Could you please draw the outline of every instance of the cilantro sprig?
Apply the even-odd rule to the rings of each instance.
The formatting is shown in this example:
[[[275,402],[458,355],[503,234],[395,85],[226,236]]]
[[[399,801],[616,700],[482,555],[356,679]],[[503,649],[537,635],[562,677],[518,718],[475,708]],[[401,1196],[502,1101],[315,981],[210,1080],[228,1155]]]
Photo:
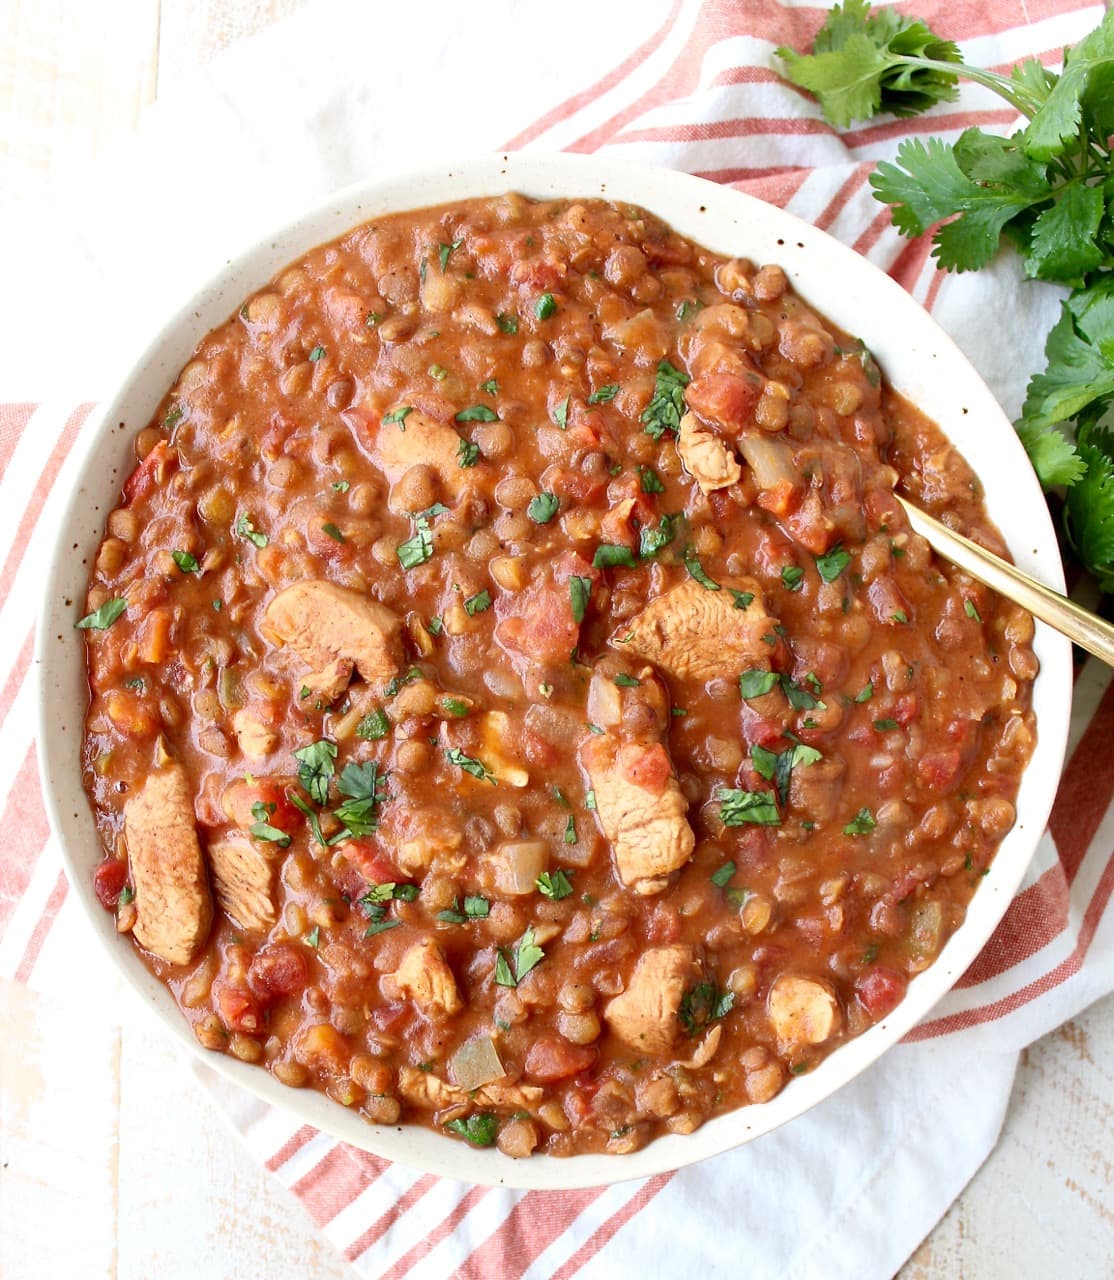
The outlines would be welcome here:
[[[1020,63],[1008,75],[965,64],[955,45],[936,36],[923,21],[884,8],[871,15],[867,0],[846,0],[832,9],[809,54],[779,48],[789,79],[815,94],[827,118],[838,127],[884,112],[912,116],[956,97],[958,80],[970,80],[1000,95],[1023,119],[1008,138],[968,127],[952,145],[938,138],[904,140],[893,162],[880,162],[870,181],[877,199],[891,207],[894,227],[909,239],[933,230],[934,257],[945,271],[974,271],[990,263],[1005,236],[1020,251],[1026,277],[1068,286],[1071,291],[1046,341],[1044,370],[1032,375],[1016,429],[1044,488],[1067,487],[1063,518],[1068,541],[1105,591],[1114,591],[1114,435],[1102,421],[1114,407],[1114,155],[1114,11],[1108,11],[1097,28],[1064,53],[1063,71],[1056,75],[1034,58]]]

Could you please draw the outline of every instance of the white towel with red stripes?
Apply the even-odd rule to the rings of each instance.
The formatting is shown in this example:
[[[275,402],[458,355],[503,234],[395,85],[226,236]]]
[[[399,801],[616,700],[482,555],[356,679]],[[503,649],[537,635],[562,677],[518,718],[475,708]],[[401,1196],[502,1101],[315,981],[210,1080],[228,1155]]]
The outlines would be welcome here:
[[[111,389],[111,373],[197,281],[262,231],[336,186],[439,159],[508,147],[602,152],[699,174],[782,205],[846,241],[900,281],[964,347],[1010,414],[1016,412],[1059,301],[1053,288],[1025,282],[1010,255],[973,277],[937,273],[926,242],[901,240],[866,183],[871,167],[911,134],[953,137],[970,124],[1008,131],[1012,114],[978,86],[919,120],[880,119],[839,136],[809,98],[778,79],[774,48],[809,45],[827,7],[793,0],[647,0],[637,6],[566,0],[558,7],[517,0],[382,7],[334,0],[309,4],[285,23],[230,50],[194,79],[163,94],[130,148],[87,178],[79,225],[66,205],[26,229],[63,261],[66,316],[85,322],[60,375],[56,349],[26,339],[57,321],[58,293],[42,288],[42,259],[17,235],[18,254],[0,249],[0,270],[20,303],[0,316],[0,349],[19,354],[0,374],[0,975],[49,991],[65,991],[89,945],[43,813],[33,735],[32,624],[51,527],[50,510],[82,445],[91,400]],[[840,1093],[784,1129],[698,1167],[614,1187],[556,1194],[470,1187],[379,1160],[296,1123],[198,1068],[216,1103],[230,1115],[259,1159],[295,1192],[333,1245],[366,1277],[540,1277],[723,1274],[763,1277],[888,1277],[910,1255],[996,1143],[1020,1049],[1114,988],[1114,766],[1107,745],[1114,730],[1112,674],[1092,659],[1077,671],[1068,762],[1050,822],[1027,877],[990,944],[952,992],[904,1042]],[[1049,63],[1100,21],[1102,6],[1063,0],[921,0],[903,6],[961,45],[969,61],[998,67],[1034,55]]]

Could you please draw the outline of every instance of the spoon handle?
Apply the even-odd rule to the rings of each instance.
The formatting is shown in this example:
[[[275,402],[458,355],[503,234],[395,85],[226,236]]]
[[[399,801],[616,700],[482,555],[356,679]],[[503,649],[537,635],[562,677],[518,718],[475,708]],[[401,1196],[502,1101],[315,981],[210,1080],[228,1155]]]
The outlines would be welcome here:
[[[914,531],[923,536],[937,552],[997,592],[1025,609],[1039,619],[1109,665],[1114,666],[1114,625],[1046,586],[967,538],[955,532],[905,499],[895,494],[905,510]]]

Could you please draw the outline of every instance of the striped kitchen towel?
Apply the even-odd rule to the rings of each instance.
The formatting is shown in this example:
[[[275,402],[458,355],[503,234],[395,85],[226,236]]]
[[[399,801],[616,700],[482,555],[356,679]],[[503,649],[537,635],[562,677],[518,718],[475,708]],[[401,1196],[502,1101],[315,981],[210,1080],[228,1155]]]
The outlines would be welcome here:
[[[133,264],[175,242],[184,247],[164,273],[181,285],[236,247],[241,236],[337,185],[444,153],[511,148],[599,152],[699,174],[781,205],[850,244],[907,288],[965,348],[1009,413],[1015,413],[1059,302],[1053,289],[1022,282],[1008,256],[972,278],[937,272],[927,242],[900,239],[866,183],[873,164],[910,135],[955,137],[970,124],[1008,131],[1014,117],[977,86],[914,121],[882,118],[839,135],[811,99],[779,79],[774,48],[808,45],[826,14],[799,0],[650,0],[637,8],[570,1],[555,28],[552,8],[501,0],[469,19],[444,0],[390,15],[349,0],[309,5],[289,21],[219,58],[197,83],[158,106],[123,166],[132,194],[172,188],[175,149],[201,119],[215,150],[206,163],[236,191],[268,193],[267,209],[226,202],[233,231],[196,204],[140,231],[138,217],[88,218],[83,255],[108,280],[129,252],[133,296],[143,275]],[[1114,987],[1114,759],[1105,747],[1114,728],[1111,672],[1091,658],[1077,667],[1068,760],[1055,806],[1030,871],[994,937],[956,988],[905,1042],[834,1098],[786,1128],[698,1167],[620,1186],[558,1194],[470,1187],[390,1164],[308,1129],[200,1069],[217,1103],[229,1113],[260,1160],[292,1189],[337,1248],[367,1277],[561,1277],[642,1273],[882,1277],[893,1273],[957,1195],[996,1141],[1019,1050]],[[64,487],[66,456],[78,453],[89,404],[0,404],[0,973],[45,990],[60,989],[87,941],[44,816],[34,743],[32,633],[50,527],[48,499]],[[968,61],[1001,67],[1034,55],[1048,64],[1099,22],[1103,7],[1064,0],[926,0],[903,6],[961,45]],[[986,326],[986,315],[1014,316],[1008,350]],[[426,98],[415,85],[413,59],[421,59],[439,91]],[[502,50],[479,93],[476,57]],[[395,103],[404,103],[412,119],[395,119]],[[321,32],[346,33],[326,45]]]

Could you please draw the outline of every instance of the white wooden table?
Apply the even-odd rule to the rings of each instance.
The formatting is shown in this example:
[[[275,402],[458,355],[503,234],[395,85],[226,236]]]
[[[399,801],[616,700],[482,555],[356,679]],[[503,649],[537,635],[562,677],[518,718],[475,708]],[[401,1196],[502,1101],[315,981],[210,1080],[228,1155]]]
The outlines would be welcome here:
[[[150,1022],[122,1000],[119,1026],[106,1025],[101,1002],[83,1000],[80,988],[63,1004],[0,982],[0,1275],[15,1280],[107,1276],[122,1280],[309,1277],[330,1280],[354,1274],[323,1240],[297,1202],[256,1165],[210,1103],[187,1064]],[[1023,1053],[1001,1142],[973,1182],[900,1272],[902,1280],[951,1280],[955,1277],[1108,1277],[1114,1267],[1114,1067],[1114,999],[1106,999]],[[307,0],[0,0],[0,221],[81,164],[124,141],[158,91],[232,42],[288,15]],[[82,1143],[47,1143],[38,1119],[49,1106],[57,1131],[83,1134]],[[82,1231],[67,1230],[80,1200]],[[73,1043],[82,1043],[80,1073],[73,1070]],[[81,981],[94,984],[103,977],[95,963]]]

